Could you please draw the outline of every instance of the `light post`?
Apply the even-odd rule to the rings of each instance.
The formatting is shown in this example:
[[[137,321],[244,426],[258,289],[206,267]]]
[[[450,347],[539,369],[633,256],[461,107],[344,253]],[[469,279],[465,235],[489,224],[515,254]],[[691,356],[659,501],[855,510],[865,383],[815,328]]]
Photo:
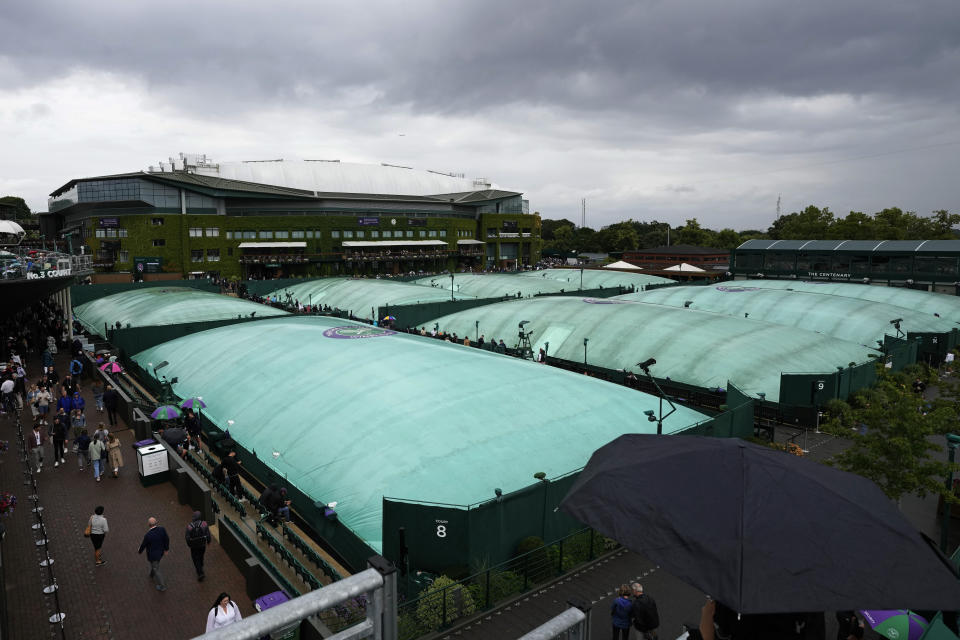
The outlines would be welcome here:
[[[668,396],[663,391],[648,369],[657,363],[654,358],[650,358],[637,364],[657,390],[659,399],[659,413],[655,417],[652,410],[645,411],[649,422],[657,421],[657,435],[662,435],[662,424],[664,420],[676,411],[676,407]],[[663,400],[666,399],[671,408],[669,412],[664,415],[663,410]]]
[[[476,330],[475,337],[475,342],[479,342],[479,320],[475,320],[475,332]]]
[[[585,337],[583,341],[584,351],[584,373],[587,373],[587,347],[589,339],[589,338]]]
[[[451,301],[454,301],[454,273],[452,272],[450,273],[451,283]]]
[[[583,267],[581,263],[580,268],[580,290],[584,289],[583,288]]]
[[[945,497],[943,501],[944,505],[941,524],[941,531],[940,550],[947,554],[947,550],[951,513],[951,503]],[[946,434],[948,449],[948,459],[951,466],[954,464],[956,451],[960,443],[960,436],[950,433]],[[953,493],[953,472],[952,468],[948,473],[946,480],[946,487],[949,492]]]

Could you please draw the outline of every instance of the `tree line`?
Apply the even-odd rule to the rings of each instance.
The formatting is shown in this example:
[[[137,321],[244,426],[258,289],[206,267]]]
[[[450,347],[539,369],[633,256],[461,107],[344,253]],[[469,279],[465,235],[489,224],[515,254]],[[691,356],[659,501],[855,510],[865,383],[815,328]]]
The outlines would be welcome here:
[[[952,228],[960,225],[960,214],[953,214],[946,210],[936,210],[928,218],[896,207],[884,209],[871,215],[853,210],[844,217],[838,217],[827,207],[822,208],[811,205],[801,211],[780,215],[766,230],[754,229],[739,231],[729,228],[718,230],[703,228],[696,218],[687,219],[684,225],[675,227],[666,222],[626,220],[595,230],[588,227],[578,227],[570,220],[543,219],[541,233],[544,249],[586,252],[619,252],[667,245],[668,230],[671,245],[681,244],[731,249],[750,239],[787,239],[912,240],[953,239],[959,236]]]

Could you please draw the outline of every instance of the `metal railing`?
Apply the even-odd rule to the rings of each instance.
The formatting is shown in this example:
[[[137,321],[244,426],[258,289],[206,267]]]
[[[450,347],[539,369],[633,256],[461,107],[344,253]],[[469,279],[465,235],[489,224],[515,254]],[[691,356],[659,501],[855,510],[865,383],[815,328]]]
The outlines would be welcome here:
[[[13,247],[5,249],[0,254],[0,278],[5,280],[26,279],[39,279],[85,275],[93,272],[93,263],[91,255],[74,255],[53,251],[23,247]]]
[[[380,640],[396,640],[396,575],[394,567],[382,557],[375,556],[368,561],[371,568],[325,587],[308,593],[228,626],[198,636],[193,640],[256,640],[276,631],[286,629],[305,619],[336,607],[365,594],[367,603],[365,620],[331,636],[327,640],[339,640],[373,638]]]
[[[457,621],[469,617],[526,592],[596,558],[608,549],[609,544],[617,545],[591,529],[584,529],[455,582],[450,581],[438,587],[439,578],[426,588],[420,596],[402,603],[398,610],[399,640],[409,640],[447,628]]]
[[[590,640],[591,634],[591,617],[589,605],[571,600],[567,602],[571,607],[523,636],[518,640],[552,640],[558,638],[566,640]]]

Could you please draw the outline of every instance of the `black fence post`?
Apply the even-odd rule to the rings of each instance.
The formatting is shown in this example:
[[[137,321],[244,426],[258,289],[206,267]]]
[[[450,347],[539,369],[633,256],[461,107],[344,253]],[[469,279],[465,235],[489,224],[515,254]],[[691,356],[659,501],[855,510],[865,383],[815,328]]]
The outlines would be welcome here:
[[[589,548],[588,559],[593,561],[594,557],[594,530],[591,528],[589,531]]]
[[[491,580],[490,573],[490,569],[487,569],[486,573],[485,588],[485,608],[488,608],[490,605],[490,584]]]
[[[563,571],[563,538],[559,542],[559,552],[558,571],[558,575],[562,575]]]
[[[442,613],[441,628],[445,627],[447,623],[447,615],[446,594],[448,587],[444,587],[441,592],[442,602]]]

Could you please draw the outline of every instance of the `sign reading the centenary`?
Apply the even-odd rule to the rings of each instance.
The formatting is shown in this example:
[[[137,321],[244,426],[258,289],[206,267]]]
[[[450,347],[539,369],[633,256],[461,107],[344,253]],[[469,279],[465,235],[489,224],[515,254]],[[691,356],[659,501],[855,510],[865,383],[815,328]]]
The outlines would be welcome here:
[[[821,272],[808,272],[807,276],[811,278],[818,279],[845,280],[849,280],[851,276],[849,273]]]

